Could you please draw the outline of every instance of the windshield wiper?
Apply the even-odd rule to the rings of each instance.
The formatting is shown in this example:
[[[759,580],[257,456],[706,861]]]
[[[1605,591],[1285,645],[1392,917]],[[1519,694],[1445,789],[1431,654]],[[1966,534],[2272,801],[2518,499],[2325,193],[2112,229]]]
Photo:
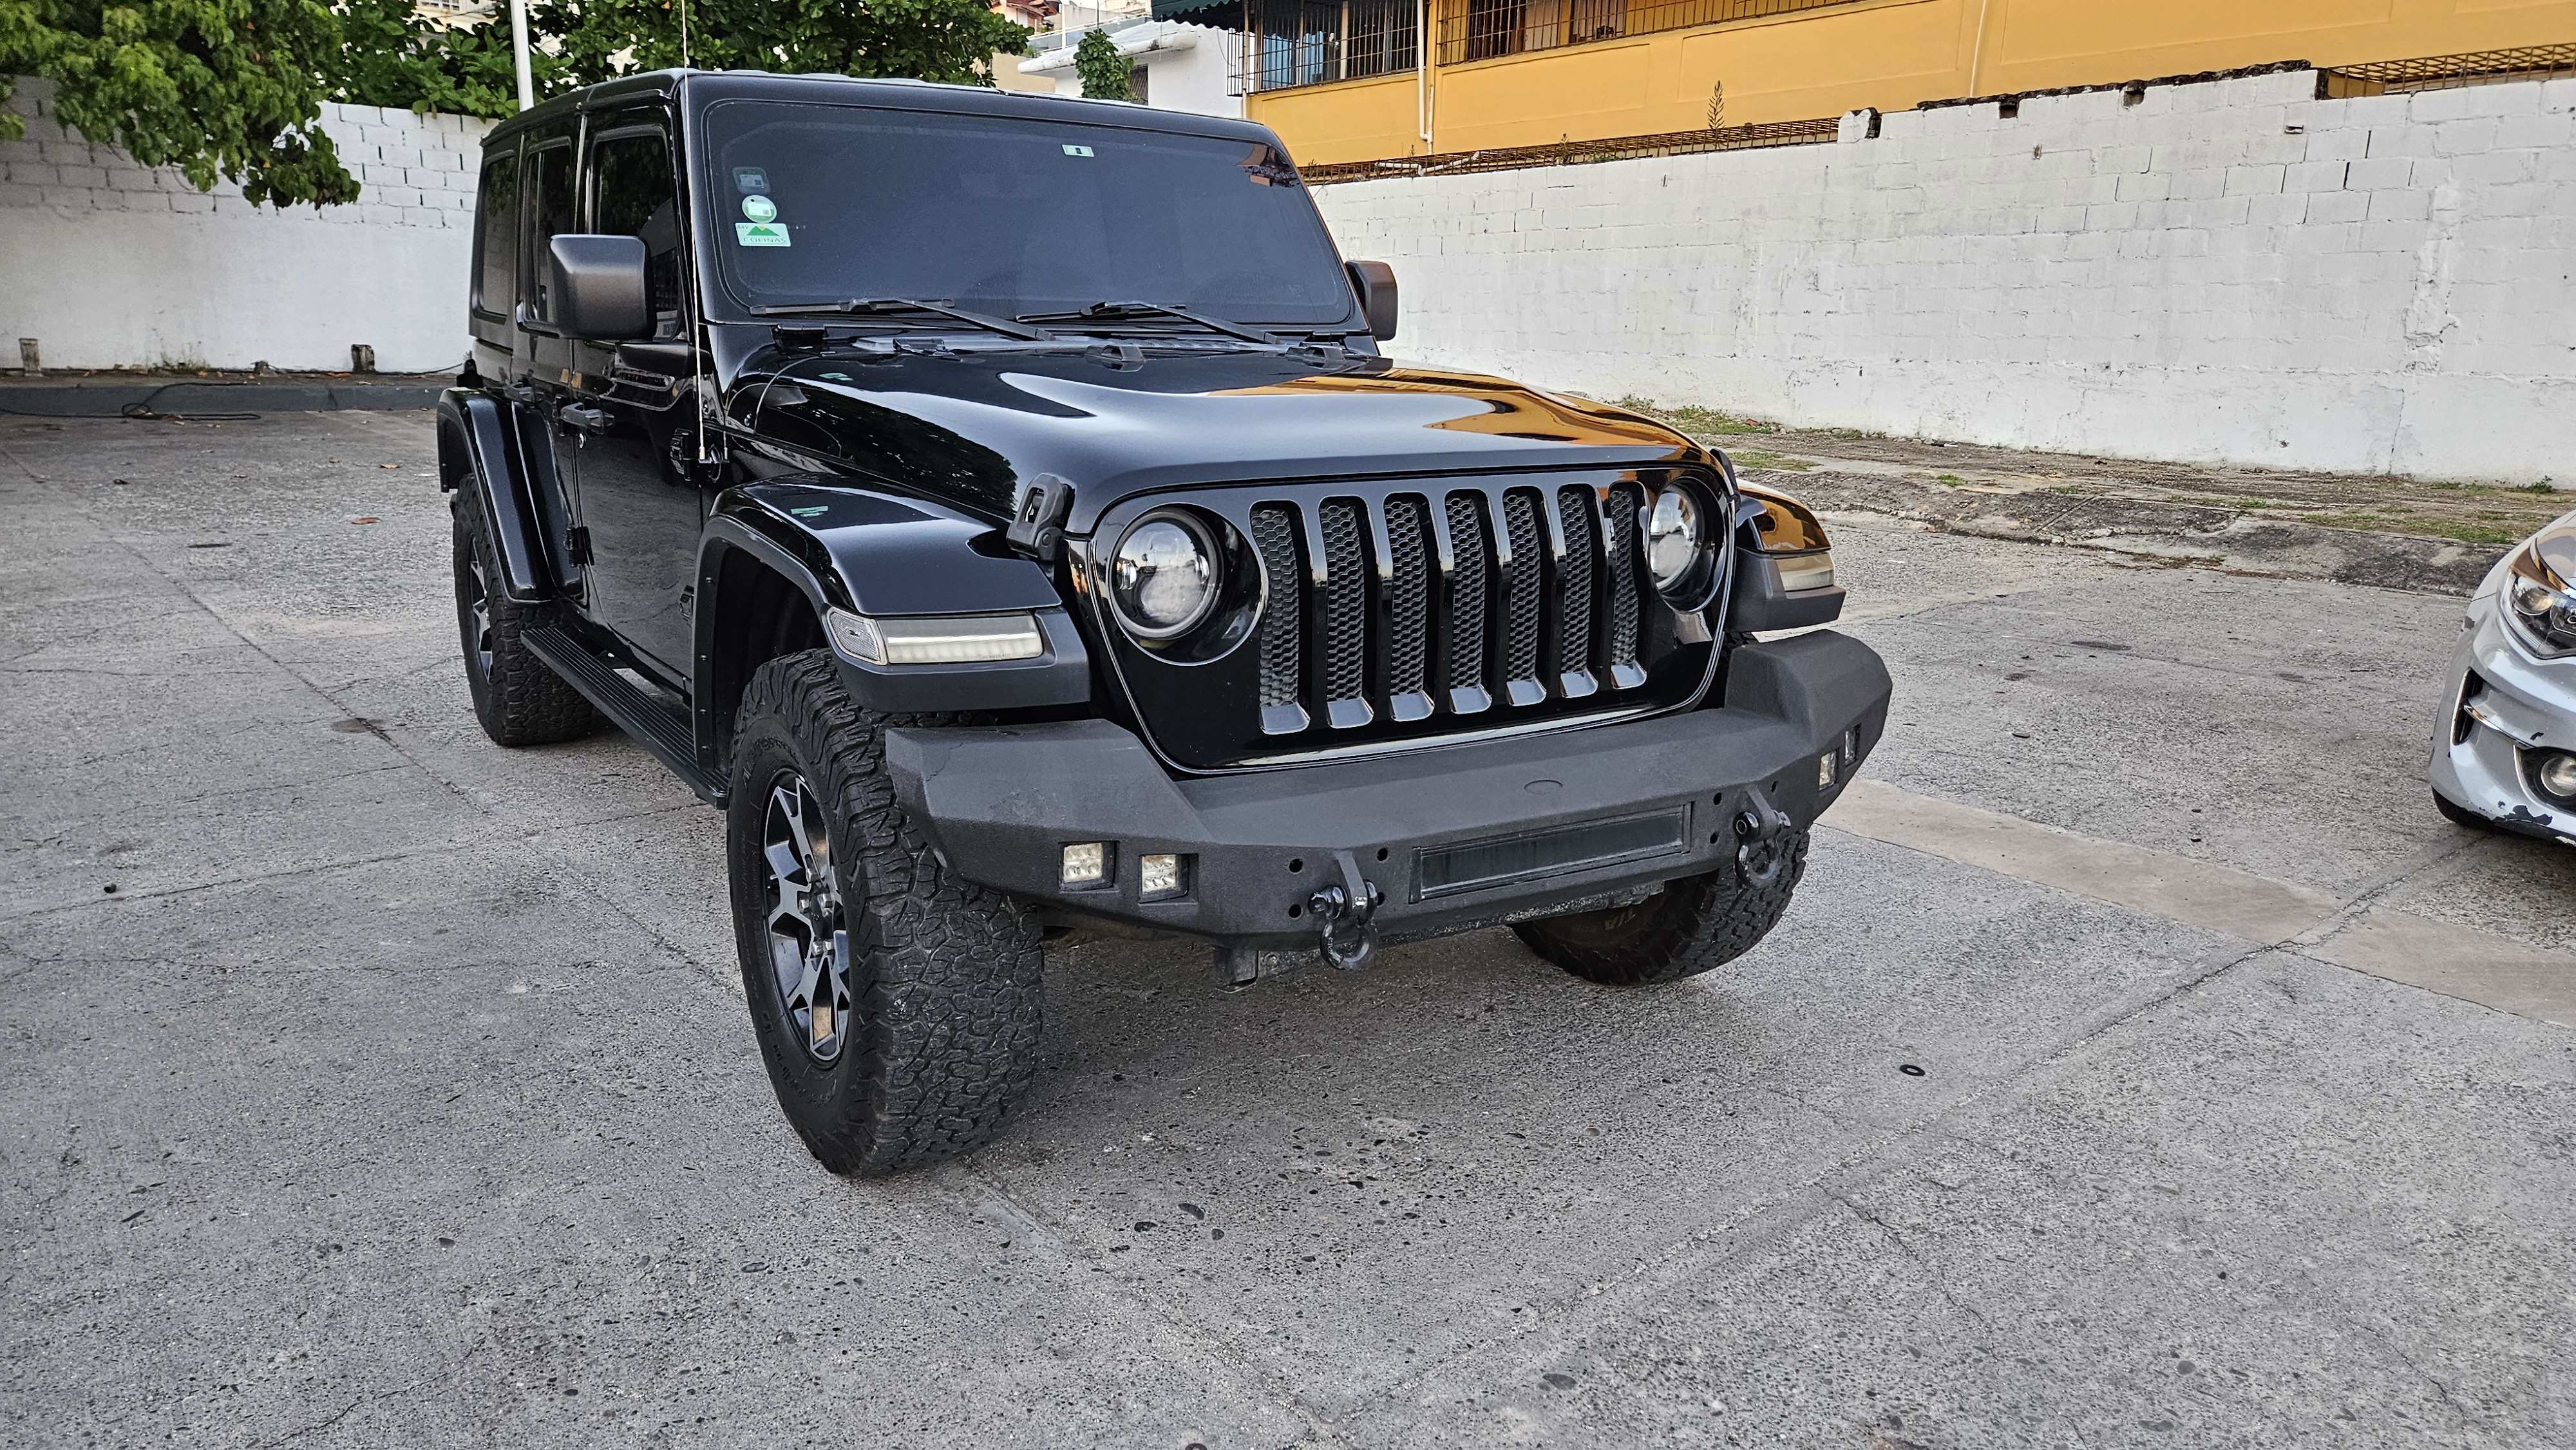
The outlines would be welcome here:
[[[932,302],[898,298],[874,298],[824,302],[755,306],[748,310],[755,316],[803,316],[826,315],[871,316],[906,313],[915,313],[941,317],[1029,341],[1053,341],[1053,334],[1020,323]]]
[[[1273,346],[1279,343],[1278,336],[1233,324],[1192,311],[1145,301],[1109,302],[1103,301],[1071,312],[1027,314],[1016,319],[1024,323],[1072,323],[1153,317],[1173,318],[1246,341]]]

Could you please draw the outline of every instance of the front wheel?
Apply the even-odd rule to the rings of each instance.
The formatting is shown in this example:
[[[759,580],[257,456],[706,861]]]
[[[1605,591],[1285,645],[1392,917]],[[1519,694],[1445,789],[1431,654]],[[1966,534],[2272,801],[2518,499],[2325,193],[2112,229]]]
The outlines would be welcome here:
[[[772,659],[753,673],[739,707],[727,818],[729,878],[746,997],[765,1064],[785,1115],[814,1156],[833,1172],[878,1176],[977,1147],[995,1129],[1033,1078],[1040,1032],[1041,933],[1036,914],[1014,899],[962,881],[946,868],[897,799],[883,765],[881,730],[891,725],[948,721],[867,713],[846,694],[828,652],[814,650]]]
[[[1627,986],[1667,983],[1713,970],[1737,958],[1762,940],[1782,916],[1803,873],[1810,833],[1802,829],[1780,844],[1783,864],[1764,880],[1747,880],[1734,867],[1669,883],[1660,892],[1632,905],[1541,919],[1516,925],[1514,930],[1535,953],[1573,974],[1601,984]]]

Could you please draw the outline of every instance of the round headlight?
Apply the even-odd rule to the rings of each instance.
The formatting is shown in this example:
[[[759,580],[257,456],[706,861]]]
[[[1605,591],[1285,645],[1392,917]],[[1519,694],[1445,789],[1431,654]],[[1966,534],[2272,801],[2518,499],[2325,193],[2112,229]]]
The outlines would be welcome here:
[[[1653,502],[1646,528],[1647,563],[1656,587],[1669,591],[1685,583],[1702,555],[1702,523],[1700,506],[1687,490],[1676,487],[1660,491]]]
[[[1122,624],[1140,639],[1166,639],[1183,633],[1200,623],[1214,607],[1218,596],[1216,550],[1204,527],[1184,513],[1162,513],[1147,516],[1129,529],[1118,545],[1112,564],[1111,599]]]

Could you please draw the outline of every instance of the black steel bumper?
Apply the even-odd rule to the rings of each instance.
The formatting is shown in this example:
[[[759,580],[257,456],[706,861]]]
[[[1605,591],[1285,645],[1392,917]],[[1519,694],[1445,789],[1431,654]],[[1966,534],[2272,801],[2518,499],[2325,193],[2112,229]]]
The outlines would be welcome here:
[[[1882,735],[1891,686],[1884,664],[1862,643],[1825,631],[1733,651],[1720,707],[1622,724],[1258,773],[1174,779],[1132,732],[1099,720],[1000,728],[889,730],[885,758],[899,797],[958,873],[987,887],[1087,914],[1264,948],[1313,947],[1319,931],[1309,901],[1318,888],[1342,882],[1344,853],[1383,897],[1373,926],[1392,940],[1547,914],[1552,908],[1735,865],[1740,843],[1735,823],[1748,809],[1810,825]],[[1098,887],[1068,888],[1059,879],[1065,845],[1104,842],[1112,869]],[[1142,895],[1140,863],[1148,853],[1181,856],[1179,888],[1157,899]]]

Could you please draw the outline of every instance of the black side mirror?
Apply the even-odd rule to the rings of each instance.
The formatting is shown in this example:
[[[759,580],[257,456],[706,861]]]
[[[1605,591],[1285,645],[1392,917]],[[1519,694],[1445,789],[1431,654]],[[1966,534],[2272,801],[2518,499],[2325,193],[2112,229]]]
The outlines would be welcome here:
[[[1398,286],[1392,270],[1386,263],[1374,261],[1349,261],[1346,268],[1360,301],[1371,335],[1381,341],[1392,339],[1397,329],[1398,311]]]
[[[566,336],[603,341],[617,341],[649,337],[654,325],[648,302],[646,246],[638,237],[619,235],[558,234],[550,239],[548,263],[549,321]]]

